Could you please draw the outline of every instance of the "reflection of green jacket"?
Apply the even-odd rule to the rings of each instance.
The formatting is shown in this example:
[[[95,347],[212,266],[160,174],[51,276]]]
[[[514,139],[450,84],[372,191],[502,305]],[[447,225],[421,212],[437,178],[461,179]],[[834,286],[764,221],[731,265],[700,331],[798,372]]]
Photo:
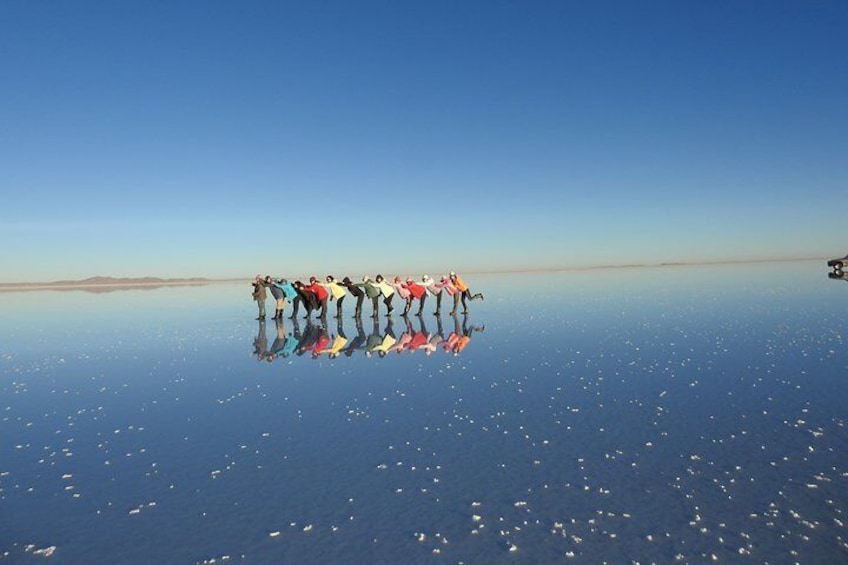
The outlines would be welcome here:
[[[368,336],[366,343],[365,349],[368,351],[372,351],[381,345],[383,338],[379,333],[373,333]]]
[[[368,298],[372,299],[380,296],[381,292],[380,288],[372,281],[368,281],[360,284],[362,285]]]

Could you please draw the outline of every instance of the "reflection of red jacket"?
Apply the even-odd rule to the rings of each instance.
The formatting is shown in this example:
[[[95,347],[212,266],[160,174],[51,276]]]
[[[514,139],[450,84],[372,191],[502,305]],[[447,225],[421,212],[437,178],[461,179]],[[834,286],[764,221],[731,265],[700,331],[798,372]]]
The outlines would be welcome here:
[[[319,301],[323,301],[327,299],[329,295],[327,290],[321,285],[317,283],[313,283],[313,284],[303,287],[307,290],[315,294]]]
[[[425,295],[426,291],[425,287],[414,282],[409,282],[404,285],[414,298],[419,300]]]
[[[409,344],[409,350],[415,350],[421,347],[429,342],[429,336],[423,332],[416,332],[412,337],[412,339]]]
[[[324,333],[322,333],[312,348],[312,353],[313,357],[317,357],[321,352],[327,348],[330,343],[330,338]]]

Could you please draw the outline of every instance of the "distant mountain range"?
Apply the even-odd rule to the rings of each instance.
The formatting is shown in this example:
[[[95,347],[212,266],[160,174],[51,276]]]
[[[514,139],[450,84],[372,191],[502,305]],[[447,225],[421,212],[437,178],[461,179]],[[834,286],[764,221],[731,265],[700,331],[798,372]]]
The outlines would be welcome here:
[[[48,282],[0,283],[0,291],[5,290],[66,289],[98,289],[120,287],[151,287],[175,285],[198,285],[210,283],[210,279],[197,277],[193,278],[169,278],[147,277],[122,277],[96,276],[80,280],[64,280]]]

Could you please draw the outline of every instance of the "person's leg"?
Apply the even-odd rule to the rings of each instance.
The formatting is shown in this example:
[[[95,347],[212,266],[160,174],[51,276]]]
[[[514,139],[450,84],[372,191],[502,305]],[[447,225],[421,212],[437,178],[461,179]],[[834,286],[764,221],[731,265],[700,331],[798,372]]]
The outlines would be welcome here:
[[[359,294],[361,295],[357,296],[357,300],[355,310],[354,318],[358,319],[361,317],[362,311],[362,305],[364,298],[364,294]]]
[[[467,303],[468,291],[463,291],[461,294],[461,300],[463,308],[463,314],[467,314],[468,312],[467,307]]]
[[[266,316],[265,307],[265,300],[257,300],[258,308],[258,318],[256,319],[263,320],[264,320]]]
[[[379,312],[378,303],[379,298],[380,297],[376,296],[372,298],[372,303],[373,309],[372,318],[376,320],[379,316]]]
[[[341,319],[343,306],[342,305],[345,298],[345,296],[341,296],[337,301],[337,312],[336,317],[337,319]]]
[[[394,295],[393,293],[392,295],[385,297],[384,302],[387,308],[387,315],[390,315],[394,309],[392,305],[392,302]]]
[[[441,303],[443,295],[443,291],[441,291],[436,294],[436,309],[434,313],[434,315],[438,316],[440,315],[440,311]]]
[[[453,295],[453,306],[452,310],[449,314],[453,315],[457,313],[457,309],[459,304],[460,295],[459,291]]]
[[[292,305],[293,309],[292,316],[291,314],[290,319],[297,319],[297,318],[299,307],[301,300],[300,296],[296,296],[292,301]]]
[[[402,315],[405,316],[407,315],[411,307],[412,300],[412,296],[410,294],[410,296],[406,298],[404,310]]]
[[[427,297],[426,293],[424,294],[423,294],[419,300],[419,308],[417,313],[416,314],[417,316],[421,316],[423,312],[424,305]]]
[[[319,305],[320,309],[319,316],[322,319],[326,319],[326,315],[328,300],[327,298],[322,299],[324,300],[320,300]]]

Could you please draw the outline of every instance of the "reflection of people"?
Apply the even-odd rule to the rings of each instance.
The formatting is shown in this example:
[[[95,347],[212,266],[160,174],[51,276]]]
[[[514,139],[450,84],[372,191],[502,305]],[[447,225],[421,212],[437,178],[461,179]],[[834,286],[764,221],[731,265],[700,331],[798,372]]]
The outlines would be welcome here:
[[[346,357],[351,357],[356,350],[364,348],[367,338],[366,334],[365,334],[362,322],[361,317],[356,317],[355,320],[357,332],[357,336],[345,347],[343,351]]]
[[[470,342],[471,338],[471,334],[475,331],[484,331],[485,327],[483,326],[467,326],[467,316],[464,316],[462,323],[462,332],[453,347],[453,354],[458,355],[465,349]]]
[[[423,350],[428,355],[435,349],[434,345],[431,349],[430,342],[430,335],[427,330],[423,317],[418,317],[419,325],[419,330],[412,334],[412,338],[408,346],[408,351],[413,352],[419,350]]]
[[[344,332],[341,316],[338,316],[337,322],[336,335],[333,337],[332,344],[329,348],[322,352],[328,354],[329,358],[333,359],[337,357],[339,353],[343,350],[348,342],[348,340]]]
[[[369,356],[376,352],[381,357],[385,357],[388,351],[393,348],[393,347],[397,341],[393,331],[393,320],[389,317],[386,322],[385,332],[381,339],[378,334],[379,343],[368,350],[366,354]],[[379,333],[378,322],[375,322],[375,328]]]
[[[444,333],[441,316],[437,316],[437,329],[436,333],[431,335],[429,341],[428,349],[429,349],[428,353],[436,350],[442,343],[444,339]]]
[[[452,271],[450,273],[450,280],[454,287],[459,291],[463,307],[463,314],[467,314],[467,300],[483,299],[484,298],[482,293],[471,294],[468,287],[459,275]],[[456,311],[457,303],[456,297],[455,295],[453,312],[452,313]]]
[[[372,354],[381,343],[383,338],[380,331],[379,318],[373,316],[372,332],[368,335],[365,347],[365,352],[367,357],[370,357]]]
[[[262,279],[261,275],[257,274],[252,284],[253,288],[252,296],[253,300],[257,302],[258,308],[258,315],[257,320],[264,320],[266,315],[265,312],[265,303],[267,296],[264,283]]]
[[[406,325],[406,329],[397,340],[395,344],[388,351],[394,351],[399,354],[406,350],[411,342],[414,331],[408,316],[404,315],[403,318]]]
[[[296,352],[297,356],[302,356],[308,351],[313,350],[320,336],[320,329],[313,323],[311,318],[307,318],[307,323],[305,329],[300,338],[297,345]]]
[[[254,340],[254,347],[253,356],[260,362],[264,360],[267,354],[268,341],[267,340],[266,327],[264,318],[259,318],[259,325],[257,334]]]
[[[258,330],[253,341],[253,356],[258,361],[272,362],[280,358],[309,355],[313,359],[326,355],[331,359],[337,359],[342,353],[349,358],[358,350],[364,350],[366,357],[378,356],[385,357],[392,352],[400,354],[404,352],[412,353],[421,350],[427,355],[441,348],[449,355],[460,355],[469,345],[474,332],[483,332],[486,326],[470,324],[467,314],[460,322],[459,316],[453,314],[453,330],[445,337],[441,316],[436,317],[437,332],[430,333],[423,317],[417,316],[417,329],[408,315],[403,315],[404,331],[398,336],[394,333],[393,317],[386,317],[385,327],[381,330],[380,318],[373,318],[371,335],[366,334],[361,318],[356,318],[356,336],[351,339],[345,334],[343,318],[337,318],[334,334],[329,334],[329,327],[320,321],[307,318],[305,329],[302,333],[297,316],[292,321],[292,331],[287,333],[286,324],[282,318],[275,319],[275,337],[269,348],[265,320],[258,320]]]
[[[325,351],[330,344],[330,339],[327,330],[323,324],[317,324],[317,337],[312,348],[312,357],[316,358]]]
[[[454,330],[441,342],[439,344],[446,353],[452,353],[457,342],[462,335],[462,331],[458,317],[455,313],[451,315],[454,322]]]
[[[267,361],[272,362],[278,357],[289,357],[296,345],[296,341],[292,336],[287,336],[283,322],[281,317],[275,319],[276,332],[276,336],[267,355]]]

